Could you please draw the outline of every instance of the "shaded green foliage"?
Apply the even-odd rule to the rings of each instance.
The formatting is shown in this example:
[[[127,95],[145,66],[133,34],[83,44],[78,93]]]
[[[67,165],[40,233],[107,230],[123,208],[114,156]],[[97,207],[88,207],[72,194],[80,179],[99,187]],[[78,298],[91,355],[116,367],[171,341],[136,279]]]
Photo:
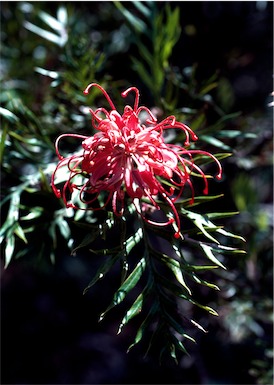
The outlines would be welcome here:
[[[232,92],[229,84],[216,73],[211,78],[197,81],[197,65],[179,70],[171,65],[171,58],[181,33],[180,8],[167,2],[161,7],[158,2],[107,2],[102,18],[106,21],[101,25],[95,16],[88,21],[82,13],[74,14],[72,3],[56,5],[55,12],[45,11],[42,3],[17,3],[11,13],[7,2],[3,8],[4,20],[2,41],[3,71],[0,115],[2,119],[0,151],[3,178],[1,206],[3,219],[0,234],[3,253],[3,264],[6,269],[15,260],[35,254],[35,264],[44,267],[54,262],[62,249],[76,255],[83,247],[104,260],[92,277],[84,293],[100,280],[107,279],[114,266],[120,263],[120,284],[115,289],[112,301],[99,317],[101,321],[110,310],[125,303],[126,309],[118,327],[119,334],[133,318],[138,320],[136,335],[128,350],[148,337],[148,350],[156,340],[161,341],[160,354],[162,358],[166,352],[177,361],[178,351],[186,352],[187,341],[195,341],[188,329],[190,324],[203,331],[203,327],[190,315],[181,316],[180,303],[185,301],[215,316],[218,312],[194,296],[196,284],[218,292],[220,284],[229,279],[224,266],[235,267],[235,280],[241,280],[240,269],[246,269],[251,284],[258,279],[257,274],[263,274],[263,262],[258,259],[264,254],[270,261],[270,241],[264,242],[270,235],[270,218],[260,203],[258,176],[262,167],[271,165],[268,148],[263,149],[265,163],[261,164],[259,154],[255,160],[251,153],[259,131],[249,122],[245,122],[240,112],[230,111],[230,102],[223,96]],[[60,133],[76,132],[86,134],[93,133],[86,106],[102,105],[96,91],[87,97],[81,93],[88,83],[96,81],[111,91],[114,98],[129,84],[121,73],[119,80],[112,72],[111,62],[127,49],[127,40],[134,46],[137,53],[131,56],[131,70],[162,115],[173,114],[180,120],[189,124],[199,137],[199,142],[191,145],[217,152],[216,157],[236,170],[228,187],[233,197],[233,207],[226,207],[221,183],[210,196],[197,196],[193,205],[187,195],[177,204],[182,220],[182,240],[174,240],[171,229],[160,230],[142,221],[130,204],[126,216],[118,220],[105,210],[102,214],[66,209],[53,195],[49,180],[57,162],[54,146],[55,139]],[[257,307],[252,303],[240,299],[237,293],[231,296],[232,302],[228,304],[222,296],[221,306],[229,307],[230,316],[225,321],[227,329],[231,329],[239,314],[245,317],[246,325],[241,325],[242,329],[256,329]],[[112,246],[104,243],[118,225],[121,238]],[[28,41],[24,49],[25,60],[18,66],[15,61],[22,59],[19,35]],[[195,160],[206,170],[210,170],[211,162],[201,157]],[[118,21],[113,30],[108,31],[108,22],[113,13]],[[76,244],[75,227],[86,234],[80,243]],[[183,143],[184,137],[176,133],[166,141]],[[120,49],[115,46],[115,34],[123,37]],[[70,153],[78,149],[68,140],[66,151]],[[238,254],[241,262],[229,262],[230,255]],[[268,302],[261,312],[270,319]],[[245,297],[251,296],[251,287],[242,288]],[[216,272],[217,283],[211,281],[210,271]],[[159,240],[169,243],[162,249],[157,247]],[[241,250],[243,239],[247,239],[246,253]],[[169,208],[159,201],[159,207],[168,213]],[[260,363],[254,362],[254,373],[260,370]],[[18,25],[11,19],[13,14],[17,15]],[[209,109],[215,113],[213,119],[208,116]],[[255,176],[254,180],[250,179],[251,168]],[[266,183],[272,178],[269,170]],[[216,90],[218,102],[213,97]],[[183,93],[184,105],[180,104]]]

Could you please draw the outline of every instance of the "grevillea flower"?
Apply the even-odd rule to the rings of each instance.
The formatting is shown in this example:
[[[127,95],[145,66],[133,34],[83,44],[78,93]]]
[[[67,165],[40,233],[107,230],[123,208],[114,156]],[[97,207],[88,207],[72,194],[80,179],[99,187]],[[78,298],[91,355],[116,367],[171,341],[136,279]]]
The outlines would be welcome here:
[[[128,105],[125,106],[123,114],[119,114],[108,94],[99,84],[91,83],[83,92],[87,95],[92,87],[97,87],[102,92],[109,104],[110,110],[99,108],[95,110],[89,109],[92,116],[92,123],[97,132],[92,136],[87,136],[75,134],[61,134],[56,141],[56,151],[60,160],[52,176],[52,187],[56,196],[62,199],[67,207],[79,208],[72,202],[71,197],[73,193],[78,192],[78,199],[86,204],[86,209],[98,210],[104,208],[111,202],[114,215],[123,216],[126,199],[131,199],[139,213],[147,222],[163,226],[176,222],[177,230],[174,237],[180,237],[180,220],[175,204],[180,197],[186,184],[190,186],[192,193],[192,200],[194,200],[194,190],[191,179],[191,172],[199,173],[204,181],[204,195],[208,192],[207,178],[202,169],[194,163],[193,155],[201,154],[213,158],[219,168],[216,178],[221,179],[222,169],[218,160],[210,153],[199,150],[187,150],[191,138],[194,142],[198,139],[195,133],[186,125],[176,120],[175,116],[170,116],[158,123],[150,110],[144,106],[139,106],[139,90],[132,86],[121,94],[124,98],[131,92],[135,93],[135,99],[133,108]],[[153,222],[147,218],[142,208],[150,206],[160,210],[159,201],[160,197],[170,208],[172,215],[163,223]],[[59,141],[65,137],[72,137],[81,141],[82,148],[81,152],[64,158],[59,151]],[[163,132],[169,129],[178,129],[183,131],[186,137],[184,147],[178,145],[165,143]],[[56,187],[56,172],[65,166],[69,172],[69,176],[61,190]],[[144,123],[141,116],[147,114],[147,119]],[[82,181],[79,185],[79,176]],[[99,206],[98,202],[104,202]]]

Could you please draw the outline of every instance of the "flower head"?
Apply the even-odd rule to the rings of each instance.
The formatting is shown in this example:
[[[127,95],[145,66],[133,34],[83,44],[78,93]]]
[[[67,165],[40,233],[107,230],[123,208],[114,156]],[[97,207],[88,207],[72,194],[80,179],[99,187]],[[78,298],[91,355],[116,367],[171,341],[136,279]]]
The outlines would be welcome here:
[[[52,187],[55,194],[63,199],[67,207],[79,208],[71,200],[71,195],[77,191],[79,200],[86,204],[86,209],[98,210],[104,208],[111,202],[114,214],[118,216],[123,215],[126,199],[131,198],[141,216],[149,223],[155,223],[146,218],[142,208],[142,204],[149,204],[157,209],[161,209],[156,199],[160,197],[169,205],[172,216],[165,223],[156,223],[158,225],[167,225],[175,221],[178,229],[174,237],[180,237],[180,220],[175,203],[181,195],[186,184],[190,186],[192,193],[192,199],[194,199],[194,191],[190,175],[193,171],[201,175],[204,181],[204,193],[207,194],[208,188],[207,178],[202,170],[193,162],[193,155],[198,154],[206,155],[214,159],[218,166],[219,171],[216,177],[220,180],[222,172],[220,163],[212,154],[198,150],[187,150],[191,139],[194,141],[198,139],[195,133],[186,125],[176,120],[175,116],[170,116],[159,122],[148,108],[144,106],[139,106],[139,90],[132,86],[122,93],[122,97],[126,97],[131,91],[136,94],[133,108],[128,105],[125,106],[123,114],[119,114],[106,91],[99,84],[91,83],[83,92],[87,95],[92,87],[99,88],[109,103],[110,109],[100,108],[95,110],[89,109],[92,116],[92,123],[97,132],[92,136],[87,136],[75,134],[62,134],[56,141],[56,151],[60,160],[52,177]],[[64,158],[59,151],[59,141],[65,137],[72,137],[80,140],[82,147],[81,152]],[[165,143],[163,132],[168,129],[178,129],[183,131],[186,137],[184,147],[178,145]],[[56,173],[61,167],[66,167],[69,172],[69,176],[61,190],[56,187]],[[142,120],[143,114],[147,114],[147,121]],[[98,207],[98,201],[103,201],[103,205]]]

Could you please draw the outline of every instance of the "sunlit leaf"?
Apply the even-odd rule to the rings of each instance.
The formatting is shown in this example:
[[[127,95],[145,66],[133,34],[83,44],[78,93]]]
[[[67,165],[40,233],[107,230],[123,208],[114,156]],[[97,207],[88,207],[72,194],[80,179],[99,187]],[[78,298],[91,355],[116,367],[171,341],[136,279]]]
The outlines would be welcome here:
[[[53,17],[49,14],[43,11],[40,11],[38,15],[48,26],[54,30],[58,31],[62,31],[63,27],[63,25],[60,21]]]
[[[62,25],[66,25],[68,21],[68,15],[67,10],[64,6],[60,6],[57,11],[57,18]]]
[[[159,308],[158,309],[158,304],[155,302],[154,302],[151,307],[145,319],[141,324],[138,330],[137,331],[134,342],[130,345],[127,351],[128,352],[137,344],[141,341],[147,328],[151,325],[153,319]]]
[[[50,70],[48,70],[38,67],[34,67],[35,71],[45,76],[47,76],[53,79],[58,79],[60,75],[58,72]]]
[[[2,107],[0,107],[0,115],[1,115],[5,118],[12,123],[15,123],[19,121],[19,119],[14,113],[7,109]]]
[[[211,247],[208,245],[201,242],[200,241],[200,245],[206,255],[212,262],[221,267],[224,269],[226,269],[226,268],[214,255],[212,251],[212,247]]]
[[[7,236],[6,242],[5,253],[5,269],[9,265],[13,255],[15,246],[15,238],[11,233],[8,238]]]
[[[112,302],[106,310],[106,311],[102,313],[100,317],[100,322],[104,317],[105,315],[110,309],[119,304],[123,301],[125,297],[128,293],[130,291],[135,287],[142,275],[145,269],[146,263],[146,261],[144,257],[137,263],[137,264],[135,268],[116,292],[114,295]]]
[[[21,226],[20,227],[19,223],[17,223],[14,229],[14,232],[20,239],[24,241],[24,243],[28,243],[23,230]]]
[[[131,319],[140,313],[142,309],[144,296],[144,293],[141,293],[136,299],[133,304],[130,308],[126,313],[122,320],[117,333],[118,335],[122,330],[122,329],[128,322]]]
[[[232,151],[232,148],[229,146],[223,143],[223,142],[216,138],[208,135],[201,135],[200,134],[199,139],[221,149],[225,150],[226,151]]]
[[[145,32],[146,30],[146,24],[139,18],[131,12],[126,9],[121,3],[120,1],[116,1],[114,4],[121,12],[125,18],[137,32]]]
[[[67,36],[60,36],[48,31],[41,28],[28,21],[25,21],[24,23],[24,27],[30,31],[40,36],[45,39],[54,43],[62,47],[63,46],[66,44],[67,40]]]
[[[216,229],[216,226],[211,222],[204,216],[200,214],[185,210],[186,209],[181,208],[181,212],[189,218],[202,232],[207,238],[218,244],[219,244],[219,241],[214,238],[207,230],[208,229]]]

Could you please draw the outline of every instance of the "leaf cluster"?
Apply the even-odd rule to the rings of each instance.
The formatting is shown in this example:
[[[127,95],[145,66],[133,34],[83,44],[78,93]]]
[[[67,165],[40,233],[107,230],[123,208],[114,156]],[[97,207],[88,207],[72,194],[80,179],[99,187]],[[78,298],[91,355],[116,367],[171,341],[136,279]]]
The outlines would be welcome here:
[[[23,67],[21,77],[16,77],[14,62],[21,59],[20,47],[15,45],[13,57],[4,38],[4,51],[9,70],[3,72],[3,88],[0,112],[2,123],[0,154],[3,176],[3,185],[1,205],[3,219],[0,236],[3,252],[3,263],[6,269],[13,260],[35,254],[36,264],[54,263],[60,249],[76,253],[80,248],[89,246],[98,239],[107,240],[109,234],[117,224],[111,212],[106,211],[100,216],[92,212],[78,211],[64,208],[53,194],[49,181],[57,161],[53,143],[57,136],[64,132],[90,133],[90,124],[86,118],[86,105],[100,105],[96,91],[86,99],[82,93],[83,88],[92,81],[97,81],[107,89],[111,86],[113,95],[128,84],[125,78],[113,81],[109,63],[113,49],[109,46],[102,47],[89,36],[89,28],[94,28],[95,36],[100,37],[99,24],[90,25],[78,21],[70,4],[57,5],[55,15],[33,4],[31,13],[24,5],[15,11],[20,15],[20,29],[30,42],[28,56],[35,46],[40,46],[39,58],[33,59],[30,73]],[[217,291],[219,287],[206,278],[207,273],[225,265],[223,254],[242,252],[236,248],[227,246],[225,238],[243,239],[213,222],[235,213],[213,212],[201,214],[195,209],[200,205],[218,199],[221,195],[211,196],[197,196],[194,205],[186,198],[177,203],[176,207],[184,223],[183,238],[180,242],[173,237],[173,229],[162,230],[143,221],[130,204],[126,216],[120,220],[121,236],[118,245],[91,252],[104,255],[104,262],[92,278],[84,292],[112,271],[113,265],[121,263],[121,283],[114,293],[112,302],[101,315],[101,321],[111,309],[126,303],[127,308],[118,328],[119,334],[133,317],[139,321],[136,335],[129,349],[144,340],[144,336],[150,335],[149,350],[156,340],[161,342],[161,356],[167,351],[175,360],[179,350],[186,353],[186,342],[193,339],[189,332],[190,324],[203,330],[196,320],[180,314],[180,303],[189,303],[213,315],[218,315],[215,310],[196,299],[193,288],[197,284]],[[216,153],[217,159],[226,159],[234,150],[229,143],[231,139],[247,137],[240,131],[225,129],[228,121],[235,118],[237,114],[226,115],[210,96],[210,92],[218,86],[217,74],[200,84],[196,79],[195,66],[178,73],[170,64],[172,53],[180,36],[180,17],[179,8],[166,4],[160,7],[158,2],[133,2],[129,5],[137,12],[130,12],[128,3],[116,2],[111,6],[127,24],[131,40],[137,47],[138,55],[132,56],[132,70],[142,84],[152,95],[153,104],[161,108],[163,113],[175,114],[178,120],[186,121],[199,136],[204,146],[209,146],[227,153]],[[75,245],[74,226],[83,228],[87,235],[79,245]],[[205,107],[210,104],[218,117],[208,125]],[[166,241],[170,246],[165,250],[158,250],[155,245],[159,239]],[[183,143],[185,139],[177,133],[167,141]],[[208,166],[204,157],[196,157],[195,162],[203,167]],[[65,151],[69,153],[76,150],[74,144],[68,141]],[[162,202],[157,203],[169,215],[168,208]],[[205,264],[196,262],[204,257],[208,260]],[[182,92],[184,96],[184,103],[179,99]],[[66,180],[63,174],[60,184]]]

